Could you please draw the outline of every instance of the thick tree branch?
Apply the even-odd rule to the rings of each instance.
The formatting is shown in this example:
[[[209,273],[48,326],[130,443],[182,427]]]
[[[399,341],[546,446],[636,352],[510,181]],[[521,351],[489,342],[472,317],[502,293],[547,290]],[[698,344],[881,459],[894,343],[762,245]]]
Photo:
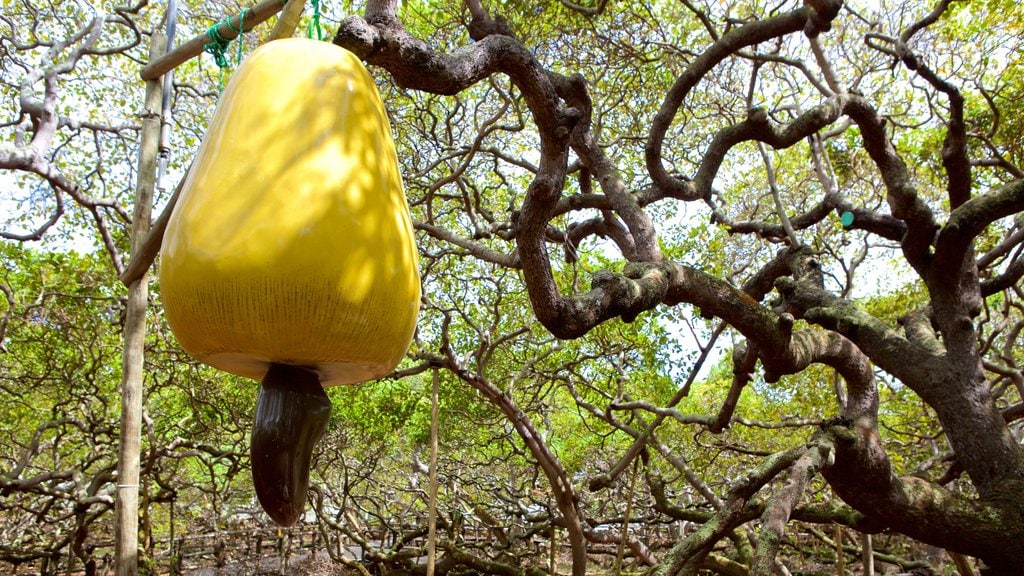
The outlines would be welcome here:
[[[888,201],[893,216],[906,222],[907,232],[901,241],[903,253],[910,265],[922,276],[927,276],[931,261],[931,246],[938,227],[932,211],[918,195],[912,174],[890,141],[885,128],[885,121],[863,98],[853,97],[845,110],[860,128],[865,148],[878,168],[886,187]]]
[[[700,166],[692,181],[687,181],[683,187],[669,188],[660,183],[656,183],[664,196],[671,197],[682,200],[693,200],[710,197],[714,180],[728,152],[739,143],[749,141],[763,142],[777,149],[787,148],[836,121],[844,111],[850,100],[847,95],[839,95],[826,100],[821,104],[801,114],[793,121],[785,125],[776,125],[772,123],[766,110],[759,108],[748,110],[747,118],[742,122],[718,131],[701,160]]]
[[[1002,218],[1010,216],[1024,210],[1024,180],[1016,180],[987,193],[972,198],[953,210],[947,222],[939,232],[936,241],[936,265],[952,266],[962,262],[974,239],[989,225]],[[954,270],[960,270],[958,265]]]
[[[442,54],[433,50],[429,45],[408,33],[397,19],[380,17],[372,23],[357,17],[349,17],[342,22],[334,39],[334,43],[353,52],[370,63],[386,69],[401,87],[438,94],[452,95],[462,91],[495,73],[506,73],[520,89],[541,131],[555,130],[563,126],[565,119],[559,98],[547,72],[527,49],[517,39],[504,35],[491,35],[471,45],[463,47],[450,54]]]
[[[831,443],[820,441],[807,449],[790,467],[789,476],[784,486],[769,498],[761,518],[762,526],[758,534],[758,542],[750,573],[751,576],[769,576],[774,575],[776,555],[781,545],[785,530],[794,509],[803,495],[810,481],[819,470],[830,465],[834,455]]]
[[[645,160],[647,169],[656,187],[660,189],[663,196],[689,200],[696,200],[704,197],[705,190],[693,183],[674,178],[664,166],[663,153],[665,137],[682,104],[692,89],[719,63],[729,56],[744,48],[801,30],[805,27],[813,13],[808,7],[747,24],[722,35],[715,43],[690,64],[668,92],[659,111],[653,119],[645,148]]]
[[[800,317],[840,334],[851,341],[875,363],[906,383],[927,399],[930,392],[934,394],[939,383],[932,383],[928,376],[930,371],[947,369],[941,356],[937,356],[924,348],[913,344],[887,325],[863,311],[853,303],[840,299],[820,288],[787,277],[779,280],[776,286],[785,299],[785,305]]]
[[[724,505],[716,514],[690,535],[675,545],[670,551],[665,561],[653,573],[658,576],[671,576],[696,575],[705,558],[715,545],[729,534],[737,527],[755,517],[763,511],[763,502],[754,499],[755,494],[781,472],[793,464],[806,450],[803,446],[785,452],[781,452],[764,459],[760,465],[733,484],[730,488],[728,498]]]
[[[596,179],[618,217],[623,219],[630,236],[622,241],[630,248],[623,254],[631,261],[657,262],[662,259],[653,223],[642,207],[641,202],[629,192],[619,172],[594,139],[591,129],[591,116],[592,102],[584,79],[580,75],[560,80],[560,91],[566,99],[567,105],[579,115],[571,133],[570,144],[591,176]]]
[[[990,559],[1024,557],[1024,529],[1012,510],[1002,506],[969,499],[917,477],[900,478],[896,476],[874,429],[855,422],[851,424],[837,424],[826,429],[826,433],[832,436],[836,451],[835,464],[821,472],[842,499],[872,519],[902,533],[960,553]],[[1018,550],[1010,556],[1005,555],[1011,550]]]

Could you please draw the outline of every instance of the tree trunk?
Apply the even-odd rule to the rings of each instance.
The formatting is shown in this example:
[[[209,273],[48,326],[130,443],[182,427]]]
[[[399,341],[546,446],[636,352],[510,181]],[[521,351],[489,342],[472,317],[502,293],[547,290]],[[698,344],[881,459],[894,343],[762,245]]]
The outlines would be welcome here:
[[[136,576],[138,572],[138,497],[145,329],[148,292],[148,275],[144,275],[129,285],[124,333],[123,370],[121,385],[122,407],[117,485],[115,538],[116,576]],[[162,80],[158,78],[147,82],[142,125],[138,176],[131,239],[133,254],[139,249],[149,231],[161,125],[161,110]],[[150,52],[151,61],[166,51],[166,36],[161,32],[154,32]]]

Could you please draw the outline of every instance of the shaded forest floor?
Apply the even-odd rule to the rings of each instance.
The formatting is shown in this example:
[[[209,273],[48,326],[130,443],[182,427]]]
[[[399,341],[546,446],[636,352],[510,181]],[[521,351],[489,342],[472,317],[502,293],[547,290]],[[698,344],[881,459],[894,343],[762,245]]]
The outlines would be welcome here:
[[[280,560],[274,557],[265,557],[259,561],[244,561],[221,567],[206,567],[186,571],[183,576],[246,576],[269,575],[296,576],[304,575],[311,576],[358,576],[356,572],[338,563],[332,561],[326,553],[303,553],[290,558],[283,567]]]
[[[294,556],[283,566],[277,558],[267,556],[260,561],[243,561],[220,567],[205,567],[184,571],[184,576],[359,576],[358,572],[334,561],[324,552],[304,553]],[[804,564],[800,569],[790,572],[795,576],[831,576],[835,574],[835,566],[826,564],[816,565]],[[876,567],[875,575],[879,576],[904,573],[894,566],[883,565]],[[845,566],[844,573],[848,576],[860,576],[864,572],[858,563]],[[596,576],[615,573],[605,567],[595,566],[591,572]],[[932,576],[935,572],[910,572],[916,576]],[[643,572],[623,571],[624,574],[637,574]]]

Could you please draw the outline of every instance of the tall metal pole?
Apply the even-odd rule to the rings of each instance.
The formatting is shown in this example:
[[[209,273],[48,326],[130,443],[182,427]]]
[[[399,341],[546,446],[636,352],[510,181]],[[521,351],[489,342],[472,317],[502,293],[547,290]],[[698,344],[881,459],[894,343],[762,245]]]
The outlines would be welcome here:
[[[126,317],[124,328],[123,372],[121,384],[122,406],[117,487],[115,537],[115,567],[117,576],[138,576],[138,516],[142,405],[144,370],[144,345],[146,329],[146,311],[148,295],[148,275],[144,274],[129,284]],[[147,82],[143,113],[137,183],[131,235],[131,248],[134,255],[143,243],[149,232],[158,158],[161,126],[161,99],[163,83],[158,78]],[[161,32],[154,32],[150,49],[150,61],[166,53],[166,36]]]
[[[163,75],[163,89],[161,105],[161,126],[159,142],[158,172],[156,186],[162,193],[166,191],[166,179],[168,163],[170,155],[169,137],[171,113],[171,105],[174,71],[170,70]],[[173,47],[176,32],[177,10],[177,0],[169,0],[166,15],[166,47]]]

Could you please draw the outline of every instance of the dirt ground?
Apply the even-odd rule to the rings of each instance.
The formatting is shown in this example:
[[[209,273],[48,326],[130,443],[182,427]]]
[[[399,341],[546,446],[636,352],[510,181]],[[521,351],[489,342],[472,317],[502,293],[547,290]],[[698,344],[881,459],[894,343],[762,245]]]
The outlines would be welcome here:
[[[358,576],[355,572],[339,564],[332,562],[324,552],[313,555],[307,554],[292,557],[283,568],[277,559],[264,560],[257,565],[253,562],[241,562],[219,568],[208,567],[185,572],[184,576],[268,576],[272,575],[289,576]]]

